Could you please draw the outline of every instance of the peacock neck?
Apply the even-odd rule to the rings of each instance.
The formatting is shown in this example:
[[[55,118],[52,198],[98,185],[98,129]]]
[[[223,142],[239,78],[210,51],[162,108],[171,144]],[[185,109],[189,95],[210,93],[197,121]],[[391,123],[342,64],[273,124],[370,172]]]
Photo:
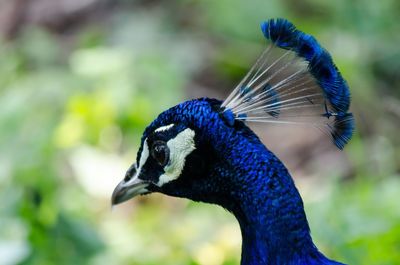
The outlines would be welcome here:
[[[318,251],[312,240],[301,197],[294,185],[293,181],[286,169],[277,159],[273,158],[269,163],[269,169],[264,171],[264,176],[258,177],[252,176],[244,177],[245,181],[238,187],[235,193],[238,199],[231,204],[231,210],[239,222],[242,234],[242,265],[273,265],[277,264],[281,265],[298,264],[338,264],[328,259]]]
[[[208,192],[206,197],[201,193],[196,196],[192,195],[192,199],[218,204],[232,212],[240,224],[242,235],[242,265],[249,265],[332,264],[341,264],[329,260],[322,254],[318,250],[313,243],[301,198],[288,171],[281,161],[276,157],[244,123],[236,121],[232,124],[214,108],[208,115],[209,119],[200,119],[196,125],[197,130],[201,131],[198,137],[203,146],[210,147],[205,151],[198,150],[206,161],[207,169],[203,174],[212,176],[204,193]],[[203,185],[199,185],[198,190],[202,191]],[[214,189],[211,193],[210,186]]]
[[[243,239],[242,248],[242,265],[279,264],[296,264],[305,257],[311,255],[315,255],[319,253],[312,241],[309,228],[303,208],[302,201],[289,175],[278,174],[272,173],[271,178],[263,178],[256,181],[256,185],[242,185],[240,203],[238,200],[232,211],[236,217],[240,225]]]
[[[279,264],[297,264],[304,256],[313,255],[318,252],[314,245],[310,236],[308,224],[303,210],[302,205],[296,205],[302,201],[289,200],[284,198],[271,198],[262,191],[258,191],[252,196],[247,192],[246,199],[235,208],[233,212],[239,222],[242,234],[242,265]]]
[[[310,235],[310,231],[304,210],[302,199],[288,171],[281,161],[260,142],[258,138],[253,136],[251,132],[246,131],[246,137],[232,135],[231,140],[234,144],[221,146],[220,152],[224,154],[220,162],[215,173],[220,177],[216,178],[222,181],[218,187],[230,187],[217,193],[224,194],[224,196],[217,196],[215,202],[230,210],[235,216],[240,224],[242,235],[242,265],[273,265],[278,264],[282,265],[299,264],[339,264],[326,258],[314,245]]]

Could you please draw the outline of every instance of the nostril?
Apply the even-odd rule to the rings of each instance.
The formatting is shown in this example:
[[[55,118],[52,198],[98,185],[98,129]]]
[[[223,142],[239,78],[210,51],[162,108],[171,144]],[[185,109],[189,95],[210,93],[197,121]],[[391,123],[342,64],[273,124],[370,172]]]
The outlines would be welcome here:
[[[136,173],[136,164],[134,164],[136,163],[132,164],[130,168],[127,171],[125,175],[124,180],[125,182],[130,180]]]
[[[133,177],[127,173],[129,172],[127,172],[124,178],[125,183],[126,182],[128,181]]]

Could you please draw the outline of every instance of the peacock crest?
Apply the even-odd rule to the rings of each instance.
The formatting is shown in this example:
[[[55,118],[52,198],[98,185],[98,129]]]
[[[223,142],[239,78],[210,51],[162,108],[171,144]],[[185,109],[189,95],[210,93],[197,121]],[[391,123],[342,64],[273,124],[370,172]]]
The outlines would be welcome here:
[[[260,122],[297,125],[304,126],[311,126],[320,130],[330,136],[337,147],[341,150],[351,138],[354,128],[354,119],[352,113],[348,112],[350,101],[350,93],[346,82],[333,62],[331,56],[312,36],[297,30],[293,24],[283,19],[271,19],[261,24],[261,28],[265,37],[270,42],[268,46],[247,74],[222,104],[222,112],[232,123],[233,119],[251,122]]]

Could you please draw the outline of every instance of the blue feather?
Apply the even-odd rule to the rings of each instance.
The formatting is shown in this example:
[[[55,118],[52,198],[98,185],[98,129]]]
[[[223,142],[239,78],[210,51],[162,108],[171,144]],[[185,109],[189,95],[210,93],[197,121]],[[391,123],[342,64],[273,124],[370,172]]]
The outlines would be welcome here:
[[[354,125],[354,119],[353,114],[349,113],[345,113],[347,114],[338,114],[336,117],[331,134],[335,144],[339,149],[343,149],[344,147],[348,142],[351,138],[354,131],[355,126]]]
[[[263,32],[265,37],[270,40],[279,47],[290,50],[293,50],[293,48],[298,46],[298,42],[299,34],[300,33],[292,23],[287,20],[279,18],[280,19],[271,19],[266,21],[261,24],[261,28]]]
[[[314,125],[313,121],[300,121],[285,120],[285,117],[300,118],[299,111],[308,109],[315,112],[320,105],[320,112],[315,116],[328,118],[315,127],[328,130],[335,145],[341,150],[350,139],[354,128],[354,117],[348,112],[350,104],[350,92],[346,82],[333,62],[331,55],[322,47],[314,37],[299,30],[291,22],[280,18],[265,21],[260,26],[265,37],[272,42],[273,46],[292,52],[292,59],[287,51],[272,59],[270,55],[270,48],[263,54],[249,73],[241,83],[238,91],[233,91],[231,96],[223,103],[224,111],[230,110],[238,120],[261,122],[269,122],[303,124]],[[306,63],[298,66],[301,71],[297,73],[296,64],[297,58]],[[296,79],[301,80],[307,80],[306,85],[296,85]],[[287,73],[283,72],[283,68]],[[322,103],[320,95],[323,99]]]
[[[309,68],[311,73],[316,79],[323,89],[328,99],[336,111],[345,113],[347,112],[350,104],[350,94],[346,83],[332,60],[330,55],[312,36],[297,30],[295,26],[290,22],[284,19],[279,18],[277,19],[271,19],[261,24],[261,28],[265,37],[273,42],[278,47],[296,52],[302,58],[309,62]]]

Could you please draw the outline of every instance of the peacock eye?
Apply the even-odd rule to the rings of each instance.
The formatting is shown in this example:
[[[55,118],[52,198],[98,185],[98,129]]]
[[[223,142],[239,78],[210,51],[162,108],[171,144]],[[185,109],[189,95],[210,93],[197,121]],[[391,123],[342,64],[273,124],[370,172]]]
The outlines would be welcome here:
[[[157,161],[159,165],[164,166],[168,163],[169,157],[169,149],[166,143],[162,141],[156,141],[153,145],[151,150],[151,154],[153,158]]]

